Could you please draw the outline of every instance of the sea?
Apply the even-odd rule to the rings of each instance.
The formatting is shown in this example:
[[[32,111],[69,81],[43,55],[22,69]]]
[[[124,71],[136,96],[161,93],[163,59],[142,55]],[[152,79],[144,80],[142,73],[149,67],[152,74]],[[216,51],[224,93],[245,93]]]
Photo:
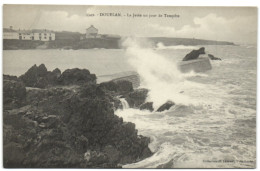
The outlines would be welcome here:
[[[253,45],[204,45],[206,52],[222,59],[222,60],[211,61],[212,69],[201,73],[181,73],[178,69],[178,64],[187,53],[194,49],[198,49],[202,46],[166,46],[159,44],[156,48],[143,46],[134,40],[130,40],[124,44],[124,49],[101,49],[67,50],[52,49],[42,50],[3,50],[3,73],[6,74],[19,76],[26,72],[33,65],[45,64],[49,71],[58,68],[62,71],[71,68],[85,68],[96,74],[100,78],[104,75],[110,75],[132,71],[138,72],[141,80],[140,88],[149,88],[147,102],[154,102],[155,112],[130,108],[124,99],[124,109],[119,109],[114,113],[126,121],[135,123],[139,135],[150,137],[149,147],[154,154],[150,157],[135,163],[125,164],[122,168],[161,168],[165,167],[172,168],[254,168],[256,164],[256,93],[257,71],[257,47]],[[156,112],[157,108],[168,100],[176,103],[168,111]]]

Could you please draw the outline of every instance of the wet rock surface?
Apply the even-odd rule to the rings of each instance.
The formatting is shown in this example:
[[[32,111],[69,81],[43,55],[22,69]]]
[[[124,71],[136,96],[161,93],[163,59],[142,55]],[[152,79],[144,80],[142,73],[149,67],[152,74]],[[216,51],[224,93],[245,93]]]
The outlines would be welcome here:
[[[147,97],[148,91],[147,89],[143,88],[139,89],[135,89],[135,90],[131,92],[125,97],[130,107],[135,108],[139,108],[145,101]]]
[[[157,109],[157,112],[161,112],[167,110],[169,110],[173,105],[174,107],[175,103],[171,101],[167,101],[166,103],[161,106]]]
[[[215,55],[209,54],[208,54],[208,57],[212,60],[220,60],[222,59],[214,56]]]
[[[183,58],[183,61],[187,61],[196,59],[200,56],[198,55],[205,54],[205,49],[206,48],[202,47],[201,48],[197,50],[193,50]]]
[[[86,71],[74,70],[70,70],[59,76],[60,72],[52,72],[65,85],[73,83],[77,85],[72,87],[61,86],[57,87],[48,85],[46,89],[36,88],[29,88],[26,90],[23,82],[13,77],[5,77],[4,82],[4,104],[3,119],[4,123],[3,136],[4,168],[85,168],[110,168],[121,167],[123,164],[136,162],[152,155],[151,150],[147,147],[151,139],[138,135],[134,124],[130,122],[126,123],[120,118],[114,114],[115,106],[119,106],[119,103],[109,90],[95,83],[95,77]],[[33,66],[21,79],[27,84],[35,86],[31,83],[39,82],[39,78],[45,78],[48,73],[43,66]],[[120,82],[116,83],[117,91],[125,94],[136,93],[128,82]],[[7,109],[8,99],[21,101],[20,105],[12,106]],[[81,80],[84,75],[90,76]],[[81,84],[86,82],[87,80],[88,84]],[[112,89],[114,84],[111,84]]]
[[[140,110],[149,110],[150,112],[154,111],[153,104],[153,102],[147,102],[145,103],[140,106]]]
[[[122,80],[117,80],[119,81],[114,81],[104,82],[99,85],[100,88],[106,91],[110,91],[112,94],[112,92],[117,95],[125,95],[133,91],[134,90],[131,82],[130,81]]]

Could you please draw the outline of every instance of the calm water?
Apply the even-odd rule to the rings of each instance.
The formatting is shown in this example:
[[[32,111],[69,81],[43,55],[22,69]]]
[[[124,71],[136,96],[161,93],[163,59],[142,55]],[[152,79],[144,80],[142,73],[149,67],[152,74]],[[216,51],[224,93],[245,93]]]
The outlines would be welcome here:
[[[155,154],[151,157],[137,163],[126,165],[123,167],[130,168],[153,168],[172,160],[170,166],[174,168],[201,167],[213,168],[220,167],[226,168],[241,167],[254,167],[256,159],[256,81],[257,65],[256,48],[243,46],[206,46],[206,51],[218,57],[222,58],[222,61],[211,61],[213,69],[203,74],[197,74],[191,73],[185,76],[184,84],[176,84],[184,86],[176,87],[183,92],[182,94],[187,96],[191,102],[188,104],[179,103],[176,96],[177,105],[166,112],[155,112],[141,111],[133,109],[116,110],[116,114],[124,118],[125,121],[129,121],[135,123],[138,130],[139,134],[151,137],[150,148]],[[127,55],[125,50],[110,50],[100,49],[98,50],[70,50],[66,51],[54,50],[32,50],[4,51],[4,74],[20,75],[26,71],[31,65],[44,63],[49,71],[57,67],[63,71],[68,68],[76,67],[89,69],[93,73],[100,75],[104,75],[137,69],[132,65],[128,61],[131,56]],[[164,57],[173,65],[192,49],[197,47],[171,47],[153,50],[152,54],[159,54],[155,57]],[[156,72],[164,69],[159,66],[152,66]]]
[[[62,71],[71,68],[85,68],[89,69],[91,73],[95,73],[97,75],[102,75],[118,73],[119,72],[133,70],[124,58],[122,58],[124,51],[115,49],[110,50],[102,49],[78,50],[60,50],[54,49],[56,50],[6,50],[2,52],[4,57],[3,62],[3,73],[13,75],[19,76],[27,71],[33,64],[39,65],[44,63],[48,70],[53,70],[58,67]]]

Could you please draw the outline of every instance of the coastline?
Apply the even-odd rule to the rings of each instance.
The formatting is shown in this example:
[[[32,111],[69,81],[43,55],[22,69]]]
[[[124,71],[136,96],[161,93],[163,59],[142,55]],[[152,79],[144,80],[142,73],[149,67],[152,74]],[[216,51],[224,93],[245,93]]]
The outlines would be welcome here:
[[[45,42],[37,40],[34,41],[30,40],[3,40],[3,50],[19,50],[24,49],[22,50],[29,49],[60,49],[67,50],[74,49],[72,50],[87,49],[103,48],[106,49],[123,49],[121,43],[122,45],[122,39],[125,39],[123,38],[112,38],[108,37],[106,38],[90,38],[82,40],[78,38],[72,39],[68,39],[64,40],[58,38],[57,40]],[[237,45],[232,42],[197,39],[185,38],[162,37],[141,37],[136,39],[147,40],[150,42],[152,47],[157,47],[158,43],[160,43],[164,45],[165,46],[175,46],[182,45],[186,46],[207,45],[230,45],[232,46]]]

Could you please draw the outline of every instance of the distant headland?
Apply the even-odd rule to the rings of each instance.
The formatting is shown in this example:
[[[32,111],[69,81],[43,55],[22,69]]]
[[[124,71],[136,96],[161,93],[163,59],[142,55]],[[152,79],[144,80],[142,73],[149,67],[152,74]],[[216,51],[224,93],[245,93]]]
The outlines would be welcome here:
[[[84,34],[78,32],[62,31],[55,31],[43,29],[23,30],[16,30],[11,26],[3,29],[3,50],[33,49],[75,49],[73,50],[82,49],[91,49],[95,48],[114,49],[118,49],[122,48],[121,43],[122,37],[119,35],[103,34],[99,34],[98,29],[92,25],[86,29],[86,33]],[[144,37],[140,39],[146,39],[150,41],[156,48],[157,43],[162,43],[166,46],[185,45],[236,45],[232,42],[222,41],[207,40],[191,38],[186,38],[164,37]]]

